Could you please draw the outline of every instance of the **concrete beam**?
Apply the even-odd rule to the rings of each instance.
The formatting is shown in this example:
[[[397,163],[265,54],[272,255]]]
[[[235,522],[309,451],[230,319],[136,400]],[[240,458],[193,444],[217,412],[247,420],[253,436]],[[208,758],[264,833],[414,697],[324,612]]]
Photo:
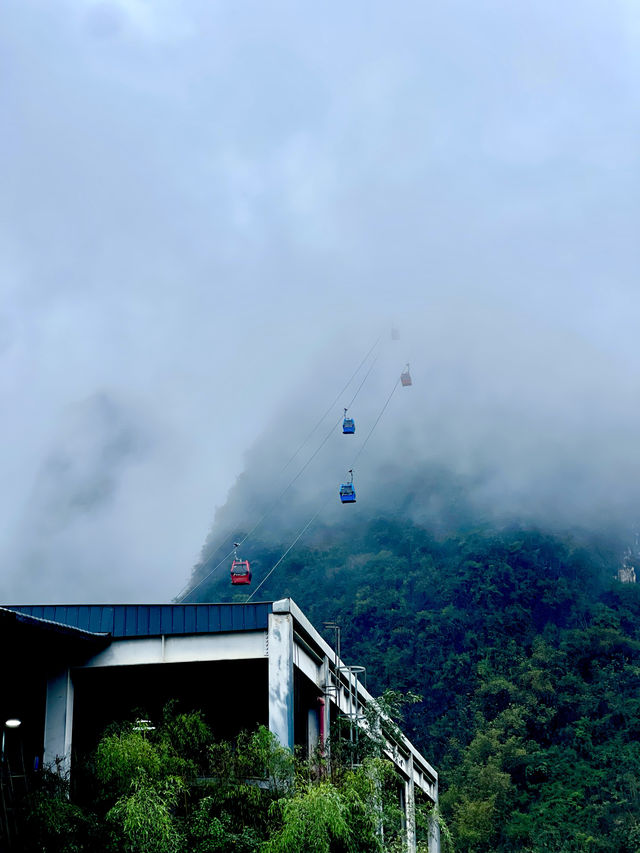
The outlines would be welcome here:
[[[294,632],[294,665],[313,683],[321,690],[322,685],[323,671],[322,664],[318,664],[296,638]]]
[[[264,658],[267,654],[267,632],[260,631],[215,634],[171,635],[149,638],[114,639],[109,647],[90,658],[83,666],[94,667],[137,665],[169,663],[181,663]]]

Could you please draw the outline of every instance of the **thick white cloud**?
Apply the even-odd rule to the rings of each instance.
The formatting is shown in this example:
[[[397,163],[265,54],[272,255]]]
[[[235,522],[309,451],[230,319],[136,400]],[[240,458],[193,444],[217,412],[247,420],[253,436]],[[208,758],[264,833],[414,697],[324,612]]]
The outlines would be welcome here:
[[[0,391],[3,401],[0,559],[6,596],[13,600],[170,598],[183,584],[212,516],[243,464],[243,454],[339,332],[353,329],[359,342],[392,317],[455,338],[461,325],[483,346],[482,312],[506,317],[546,343],[575,337],[622,365],[628,378],[639,367],[634,338],[638,306],[638,41],[637,16],[629,2],[508,3],[367,3],[155,2],[143,0],[7,0],[0,11],[0,186]],[[78,506],[73,496],[104,484],[99,459],[114,436],[82,439],[97,400],[108,400],[140,442],[114,466],[102,502]],[[71,477],[56,477],[49,464],[71,444],[78,446]],[[559,347],[557,361],[570,360],[570,348]]]

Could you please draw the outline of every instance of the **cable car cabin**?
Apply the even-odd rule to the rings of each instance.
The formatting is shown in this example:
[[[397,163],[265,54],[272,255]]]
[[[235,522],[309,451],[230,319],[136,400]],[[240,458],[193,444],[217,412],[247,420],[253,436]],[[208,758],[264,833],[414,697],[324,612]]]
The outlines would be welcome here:
[[[401,374],[400,378],[402,386],[412,386],[412,381],[411,376],[409,370],[409,364]]]
[[[352,483],[348,483],[346,484],[341,484],[340,489],[340,498],[342,503],[356,503],[356,495],[355,490]]]
[[[246,584],[250,584],[252,577],[249,561],[234,559],[231,568],[231,582],[233,585]]]
[[[343,421],[343,434],[355,434],[355,422],[353,418],[349,418],[345,417]]]

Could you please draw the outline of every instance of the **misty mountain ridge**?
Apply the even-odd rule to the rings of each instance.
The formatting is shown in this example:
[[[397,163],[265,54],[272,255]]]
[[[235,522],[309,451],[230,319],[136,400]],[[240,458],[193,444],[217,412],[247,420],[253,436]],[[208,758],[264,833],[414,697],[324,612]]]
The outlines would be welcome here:
[[[521,524],[560,533],[580,531],[583,538],[608,536],[625,548],[638,523],[636,507],[640,504],[640,415],[633,401],[633,371],[590,347],[568,338],[561,343],[549,334],[541,351],[540,340],[513,323],[505,331],[494,317],[495,329],[485,326],[485,333],[502,333],[488,343],[460,328],[456,339],[435,328],[426,340],[416,334],[399,345],[384,340],[336,399],[335,392],[354,365],[353,355],[346,366],[331,350],[290,393],[276,416],[245,455],[244,469],[229,491],[226,502],[217,509],[201,555],[209,567],[212,553],[227,553],[232,543],[252,533],[243,547],[250,559],[253,538],[288,545],[313,517],[302,541],[312,543],[319,529],[379,516],[403,518],[439,534],[479,526],[502,527]],[[353,467],[357,499],[355,506],[341,506],[337,490]],[[350,405],[349,416],[355,418],[356,435],[344,436],[341,430],[342,407]],[[405,355],[411,353],[412,387],[401,387],[398,381]],[[367,352],[362,339],[353,352]]]
[[[279,502],[255,502],[253,516],[246,512],[245,499],[248,488],[248,475],[241,475],[229,495],[229,500],[216,514],[216,522],[202,552],[201,560],[194,569],[193,580],[201,583],[193,600],[228,600],[238,592],[229,587],[228,571],[230,560],[223,560],[235,541],[243,542],[239,550],[243,557],[253,562],[254,587],[293,542],[321,506],[323,511],[312,523],[274,574],[267,587],[273,597],[291,593],[287,565],[301,560],[301,554],[339,546],[362,555],[376,550],[368,540],[373,525],[382,523],[398,529],[400,538],[414,529],[440,542],[478,532],[484,535],[498,535],[520,530],[535,531],[588,548],[606,549],[612,576],[628,548],[636,555],[634,530],[625,516],[617,516],[606,507],[589,507],[599,522],[589,526],[566,514],[549,512],[544,493],[533,497],[525,508],[520,495],[502,493],[498,505],[492,500],[499,474],[489,470],[471,475],[458,474],[439,465],[422,462],[409,471],[391,463],[380,466],[373,475],[357,480],[357,503],[353,506],[340,505],[336,485],[314,500],[297,484],[287,490]],[[574,510],[580,496],[577,482]],[[207,577],[221,559],[223,564]],[[513,509],[508,508],[511,497]]]

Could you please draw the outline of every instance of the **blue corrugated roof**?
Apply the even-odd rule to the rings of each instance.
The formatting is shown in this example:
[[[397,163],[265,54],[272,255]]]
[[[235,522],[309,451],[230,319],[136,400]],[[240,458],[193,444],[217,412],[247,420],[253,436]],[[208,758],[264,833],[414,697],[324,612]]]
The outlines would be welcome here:
[[[17,606],[5,605],[5,609],[87,631],[99,633],[109,633],[114,637],[135,637],[167,634],[220,633],[234,631],[265,630],[268,625],[268,615],[271,611],[271,601],[252,604],[178,604],[156,605],[39,605]]]

